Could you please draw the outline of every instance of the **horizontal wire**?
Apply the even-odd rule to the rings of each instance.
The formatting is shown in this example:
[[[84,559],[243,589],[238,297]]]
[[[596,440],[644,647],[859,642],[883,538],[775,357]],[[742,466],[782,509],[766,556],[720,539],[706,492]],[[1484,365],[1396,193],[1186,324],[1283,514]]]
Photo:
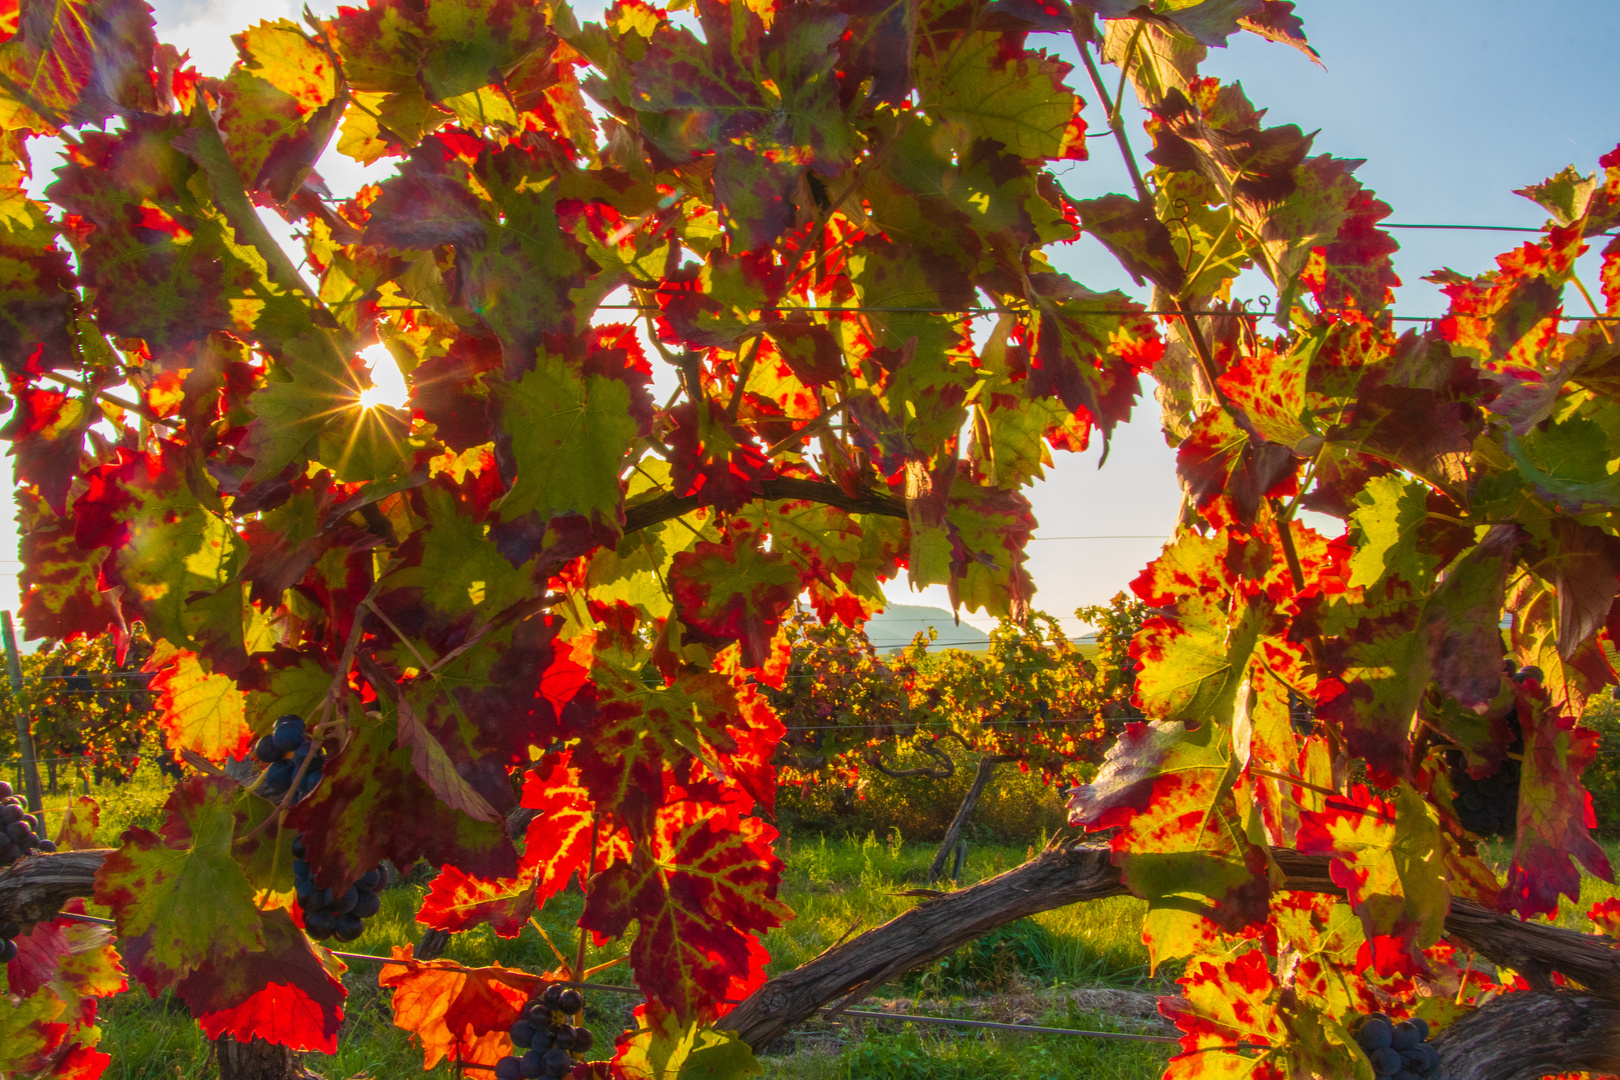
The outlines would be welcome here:
[[[1542,228],[1516,226],[1461,224],[1396,223],[1381,223],[1376,227],[1388,229],[1482,231],[1521,233],[1545,233],[1549,230]],[[1604,232],[1589,234],[1594,237],[1614,237],[1619,234]]]
[[[815,1012],[859,1018],[1022,1032],[1028,1034],[1061,1034],[1113,1040],[1179,1043],[1179,1039],[1174,1037],[1047,1027],[886,1012],[870,1010],[840,1009],[835,1006],[823,1006]],[[548,980],[546,984],[590,990],[642,996],[643,991],[637,987],[568,980]],[[333,951],[331,955],[340,959],[387,964],[409,963],[412,958],[389,958],[373,955]],[[487,1069],[491,1066],[471,1066],[470,1062],[460,1065]]]
[[[732,310],[758,312],[790,312],[839,314],[892,313],[951,315],[997,314],[1002,313],[1022,314],[1030,312],[1031,308],[975,307],[903,307],[767,305]],[[1068,314],[1111,316],[1141,315],[1171,317],[1216,317],[1261,318],[1289,314],[1268,310],[1092,309],[1083,309]],[[1620,322],[1620,315],[1549,315],[1540,320],[1571,321]],[[1490,316],[1460,314],[1427,316],[1386,316],[1393,322],[1439,322],[1451,317],[1472,318],[1486,318]],[[597,310],[623,310],[661,315],[664,309],[632,304],[614,305],[597,305]]]

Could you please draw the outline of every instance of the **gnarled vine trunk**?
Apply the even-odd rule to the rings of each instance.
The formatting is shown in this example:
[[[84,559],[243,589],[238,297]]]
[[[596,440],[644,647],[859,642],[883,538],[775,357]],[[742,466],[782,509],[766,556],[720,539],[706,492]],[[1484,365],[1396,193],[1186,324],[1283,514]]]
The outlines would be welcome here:
[[[240,1042],[227,1035],[213,1041],[220,1080],[309,1080],[314,1076],[302,1067],[300,1054],[286,1048],[255,1039],[247,1043]]]
[[[957,843],[966,824],[998,766],[1013,759],[1003,756],[987,755],[979,760],[972,783],[947,830],[931,865],[928,879],[930,884],[937,882],[942,874],[946,860]]]

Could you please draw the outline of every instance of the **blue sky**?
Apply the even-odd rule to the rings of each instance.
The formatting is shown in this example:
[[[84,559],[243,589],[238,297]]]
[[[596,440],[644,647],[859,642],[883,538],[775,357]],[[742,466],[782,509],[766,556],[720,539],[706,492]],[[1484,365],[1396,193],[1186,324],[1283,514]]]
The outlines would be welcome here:
[[[1574,164],[1586,172],[1620,141],[1620,79],[1612,52],[1620,37],[1620,0],[1300,0],[1296,8],[1324,61],[1320,67],[1290,48],[1238,34],[1225,50],[1213,50],[1204,71],[1239,81],[1272,123],[1295,123],[1317,135],[1315,151],[1366,160],[1357,175],[1395,209],[1391,221],[1539,226],[1542,212],[1511,192]],[[1118,430],[1107,466],[1097,470],[1097,451],[1061,456],[1032,496],[1041,527],[1030,551],[1039,607],[1067,616],[1080,604],[1102,602],[1121,588],[1155,555],[1174,518],[1179,492],[1149,390],[1134,422]],[[303,4],[279,0],[160,0],[155,5],[160,37],[190,51],[201,70],[220,75],[235,56],[228,35],[255,20],[297,16]],[[1492,256],[1525,239],[1510,234],[1401,231],[1397,268],[1405,282],[1397,294],[1398,313],[1424,316],[1443,311],[1436,290],[1419,278],[1442,265],[1474,274],[1490,267]],[[1077,198],[1130,189],[1112,140],[1093,137],[1091,160],[1066,169],[1060,179]],[[1129,279],[1100,248],[1085,240],[1062,258],[1061,267],[1093,289],[1132,288]],[[330,152],[321,169],[339,191],[385,174],[362,172]],[[911,594],[901,581],[889,590],[895,602],[945,605],[942,587]],[[1098,127],[1100,110],[1079,69],[1070,79],[1087,102],[1086,116]],[[1051,35],[1032,41],[1075,61],[1072,43]],[[0,576],[0,607],[16,607],[15,578]],[[1268,292],[1263,281],[1240,283],[1239,292],[1253,297]],[[575,7],[583,20],[601,9],[600,0],[587,0]],[[1133,118],[1132,133],[1140,154],[1148,142]],[[1058,537],[1123,535],[1134,538],[1069,540]],[[0,533],[0,550],[14,545]],[[321,14],[334,5],[311,4]]]

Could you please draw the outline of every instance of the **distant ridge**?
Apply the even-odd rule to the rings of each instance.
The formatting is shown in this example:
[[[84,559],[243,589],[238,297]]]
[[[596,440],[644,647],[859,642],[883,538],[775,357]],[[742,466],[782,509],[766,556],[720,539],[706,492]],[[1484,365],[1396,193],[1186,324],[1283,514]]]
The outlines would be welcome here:
[[[979,648],[988,644],[990,638],[986,632],[965,622],[957,626],[951,612],[936,607],[892,604],[881,613],[873,616],[866,626],[867,635],[875,648],[884,651],[909,645],[916,634],[932,627],[938,631],[935,647]]]

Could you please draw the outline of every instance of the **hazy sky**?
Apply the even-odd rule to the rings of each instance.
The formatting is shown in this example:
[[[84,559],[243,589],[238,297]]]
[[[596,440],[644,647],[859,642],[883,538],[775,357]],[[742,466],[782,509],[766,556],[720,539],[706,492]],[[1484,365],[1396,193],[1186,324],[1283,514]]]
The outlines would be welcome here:
[[[1611,53],[1620,36],[1620,3],[1615,0],[1423,0],[1300,0],[1296,8],[1325,64],[1318,67],[1297,51],[1246,35],[1233,36],[1231,48],[1213,51],[1204,72],[1242,81],[1255,105],[1270,109],[1268,120],[1318,130],[1315,152],[1366,159],[1357,176],[1395,209],[1391,222],[1540,226],[1545,215],[1511,190],[1540,180],[1573,163],[1585,172],[1620,141],[1620,80]],[[1098,454],[1062,455],[1032,496],[1041,526],[1030,552],[1040,608],[1068,616],[1080,604],[1104,602],[1156,554],[1173,521],[1179,493],[1149,388],[1135,421],[1117,432],[1106,468],[1096,469]],[[155,7],[160,37],[190,52],[200,70],[221,75],[235,56],[228,35],[255,20],[297,16],[303,4],[279,0],[159,0]],[[1418,278],[1443,265],[1474,274],[1490,267],[1492,256],[1525,239],[1508,234],[1399,230],[1397,313],[1424,316],[1443,311],[1437,291]],[[1091,141],[1092,160],[1067,166],[1059,176],[1070,193],[1082,198],[1130,188],[1106,129]],[[1089,239],[1059,256],[1059,266],[1093,289],[1133,288],[1127,276]],[[387,174],[388,167],[363,172],[330,150],[319,168],[339,192]],[[901,581],[889,593],[896,602],[947,605],[942,587],[911,594]],[[1100,129],[1099,109],[1079,69],[1070,79],[1088,103],[1085,115]],[[1038,34],[1031,42],[1076,61],[1068,39]],[[0,577],[0,607],[16,607],[15,577]],[[1243,296],[1268,293],[1264,280],[1239,283]],[[602,3],[588,0],[575,6],[582,20],[600,11]],[[1130,127],[1140,154],[1149,145],[1139,126]],[[1143,534],[1147,539],[1059,539]],[[14,541],[0,532],[0,550],[14,550]],[[315,11],[327,15],[336,5],[313,2]]]

